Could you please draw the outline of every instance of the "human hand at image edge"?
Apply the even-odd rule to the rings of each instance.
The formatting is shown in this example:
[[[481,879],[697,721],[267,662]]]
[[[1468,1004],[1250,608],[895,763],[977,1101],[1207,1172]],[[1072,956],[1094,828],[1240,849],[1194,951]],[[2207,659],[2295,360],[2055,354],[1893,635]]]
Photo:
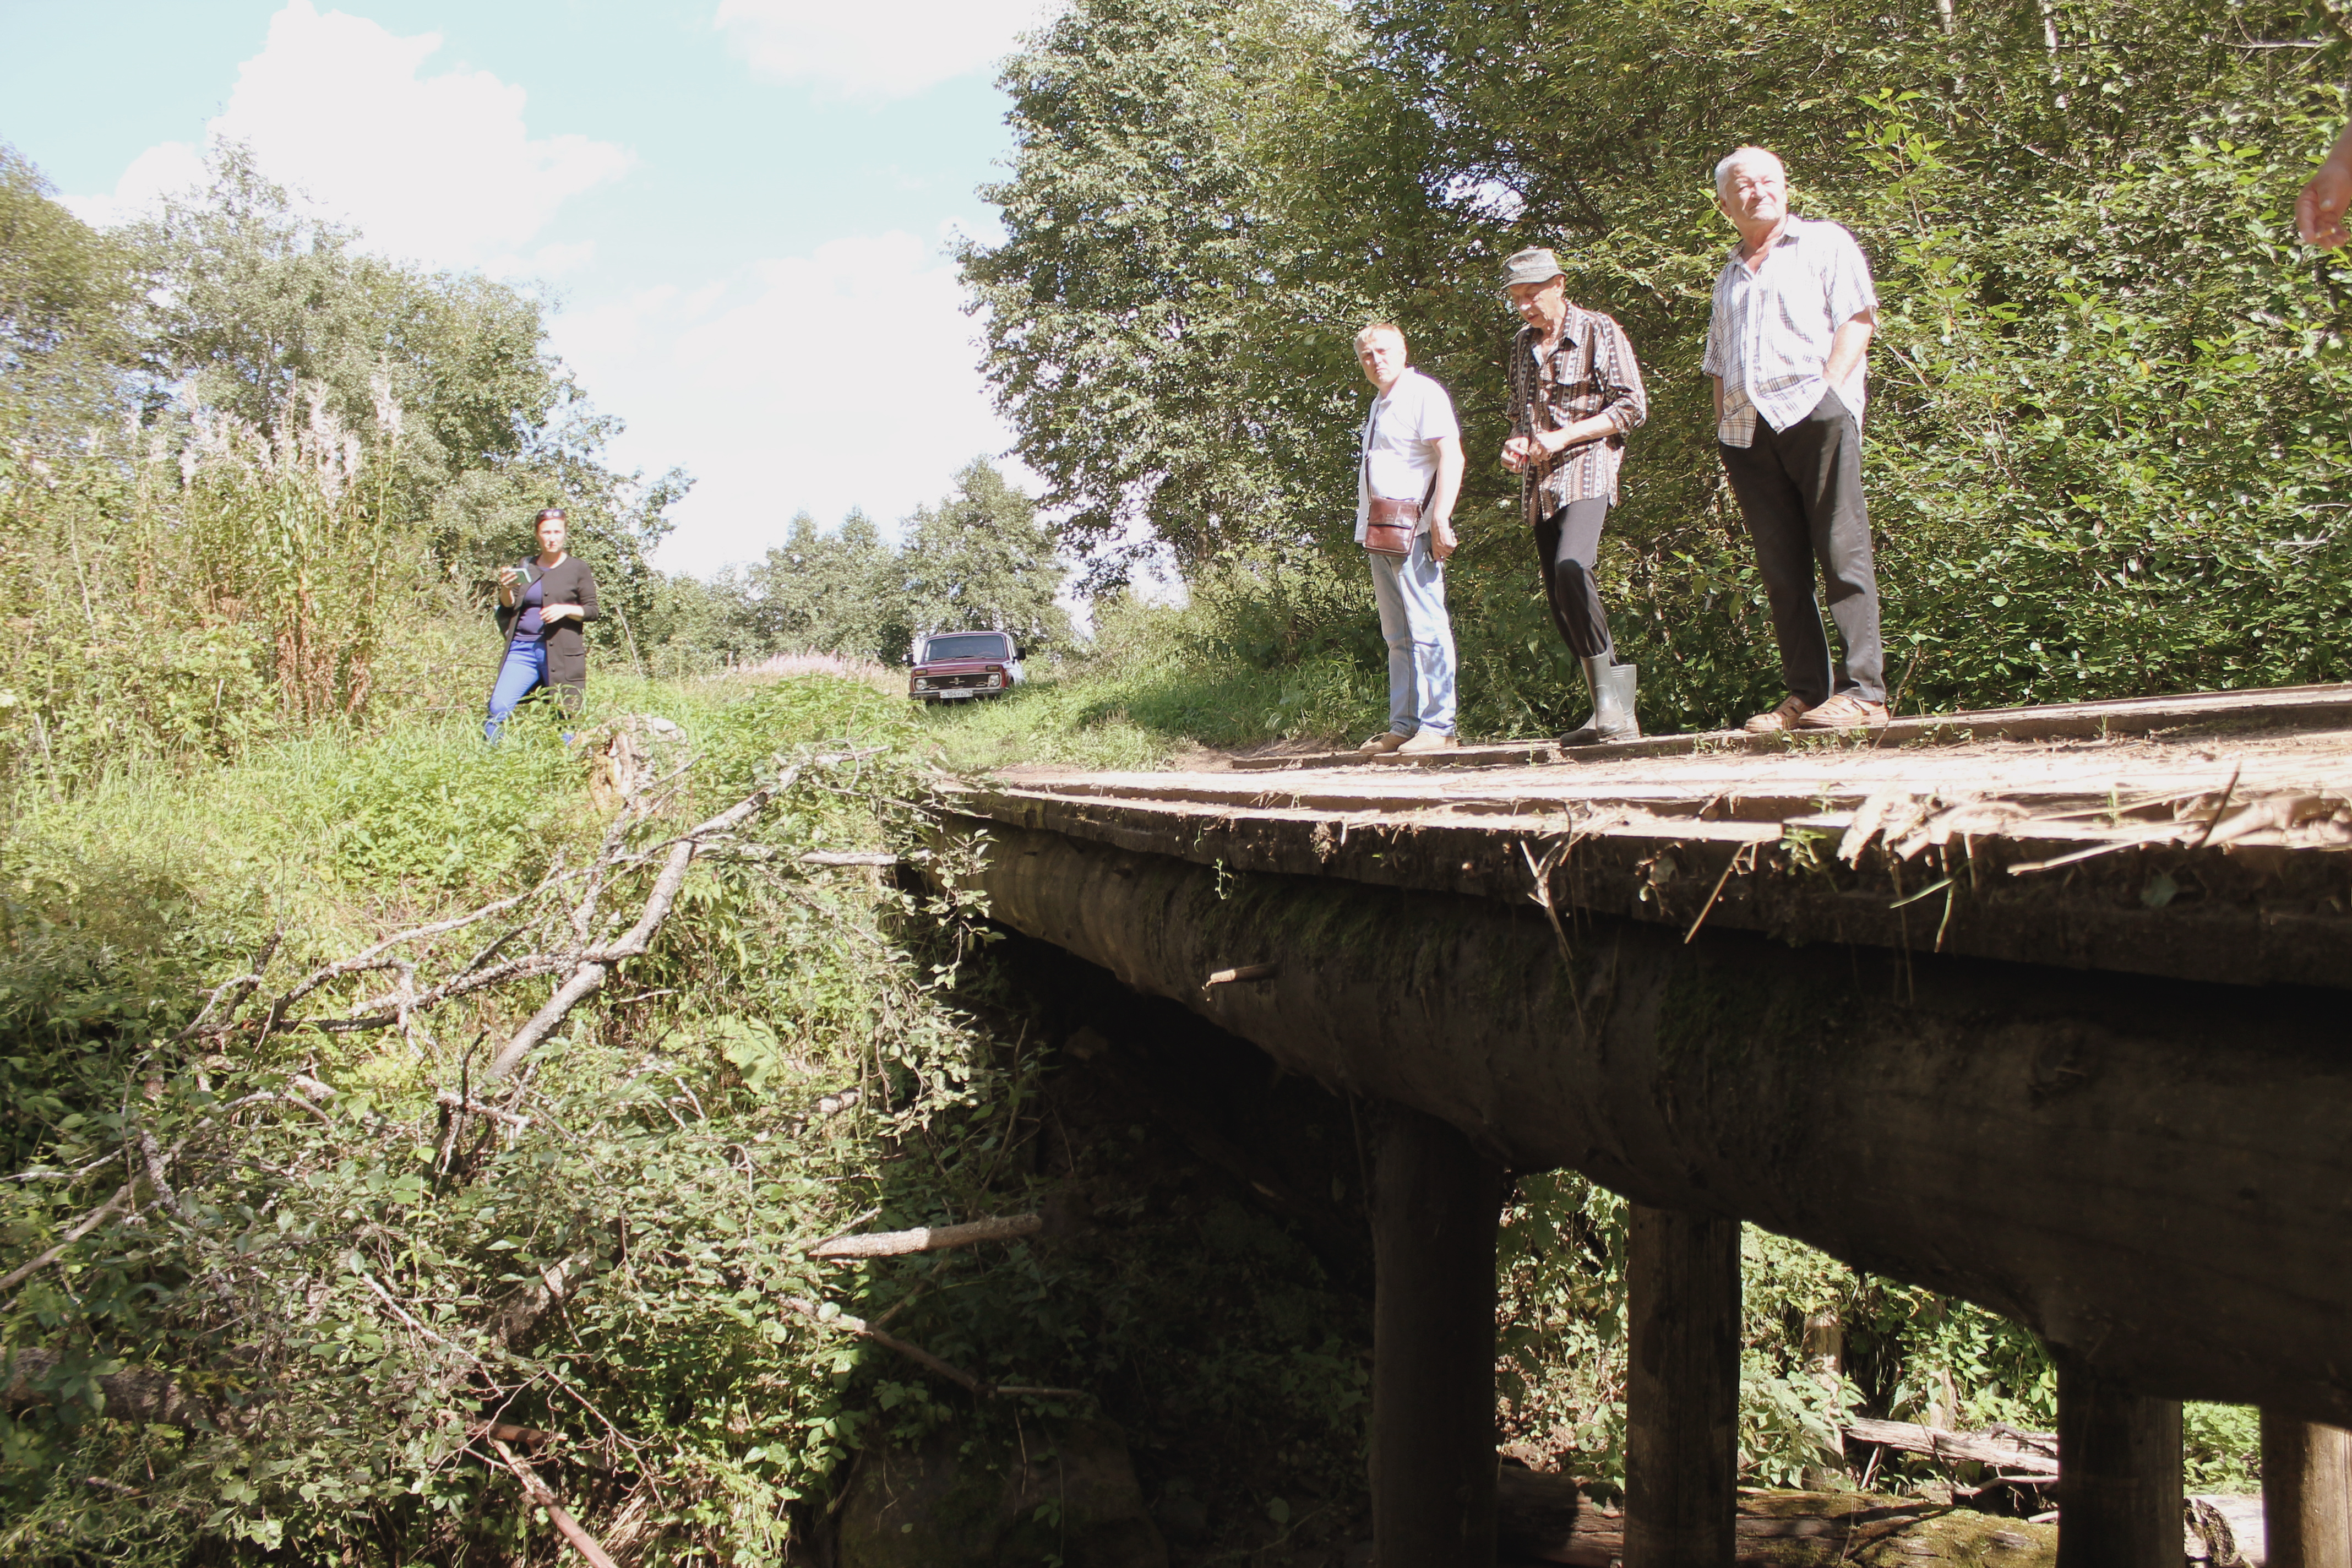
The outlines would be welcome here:
[[[2322,248],[2335,248],[2346,244],[2347,237],[2342,223],[2348,205],[2352,207],[2352,163],[2331,154],[2310,178],[2300,194],[2295,209],[2297,233],[2305,243]]]

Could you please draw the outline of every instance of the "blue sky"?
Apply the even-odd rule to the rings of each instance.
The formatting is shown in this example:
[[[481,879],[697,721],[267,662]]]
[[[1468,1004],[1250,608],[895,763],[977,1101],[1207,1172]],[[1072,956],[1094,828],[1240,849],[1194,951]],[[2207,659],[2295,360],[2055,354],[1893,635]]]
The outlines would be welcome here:
[[[343,10],[312,0],[0,0],[0,132],[89,219],[113,222],[194,177],[196,154],[216,132],[250,141],[266,171],[363,232],[373,248],[435,267],[476,268],[544,289],[559,301],[553,340],[599,405],[630,423],[616,457],[650,472],[680,463],[698,478],[662,563],[696,573],[758,556],[804,507],[830,525],[855,504],[887,522],[943,494],[956,467],[1011,444],[973,369],[975,332],[944,249],[953,233],[992,235],[991,210],[974,193],[1011,149],[994,65],[1043,14],[1044,0],[919,0],[874,8],[779,0],[506,0],[495,5],[362,0]]]

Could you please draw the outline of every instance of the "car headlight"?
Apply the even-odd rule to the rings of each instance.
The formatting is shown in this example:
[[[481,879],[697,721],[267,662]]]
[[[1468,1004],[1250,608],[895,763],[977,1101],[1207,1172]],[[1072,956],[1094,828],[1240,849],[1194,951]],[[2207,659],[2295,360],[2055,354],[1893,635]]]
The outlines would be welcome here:
[[[1004,682],[1004,678],[1002,674],[992,673],[987,678],[987,685],[991,688],[1001,688]]]
[[[931,689],[934,683],[929,678],[916,678],[913,683],[914,689],[919,691]]]

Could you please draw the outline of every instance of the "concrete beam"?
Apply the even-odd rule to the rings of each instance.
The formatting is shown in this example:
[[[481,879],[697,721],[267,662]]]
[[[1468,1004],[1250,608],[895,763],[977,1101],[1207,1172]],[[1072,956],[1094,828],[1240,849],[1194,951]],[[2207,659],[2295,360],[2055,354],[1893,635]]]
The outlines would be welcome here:
[[[2178,1401],[2142,1396],[2091,1370],[2078,1355],[2053,1345],[2058,1372],[2060,1472],[2058,1568],[2179,1568],[2183,1559],[2184,1517],[2181,1409]]]
[[[2262,1460],[2267,1563],[2270,1568],[2352,1568],[2352,1433],[2336,1426],[2314,1425],[2265,1411],[2262,1422]]]
[[[2342,1324],[2352,1318],[2352,1070],[2338,1005],[2317,993],[2119,978],[1982,961],[1786,946],[1744,933],[1703,931],[1695,942],[1643,922],[1589,918],[1558,933],[1532,906],[1300,877],[1242,873],[994,824],[978,882],[997,919],[1107,968],[1134,989],[1175,998],[1325,1086],[1399,1101],[1453,1125],[1485,1156],[1514,1171],[1570,1166],[1643,1205],[1760,1224],[1868,1269],[1968,1298],[2083,1352],[2091,1370],[2141,1393],[2261,1405],[2302,1419],[2352,1426],[2352,1367],[2342,1355]],[[1209,986],[1211,974],[1269,963],[1275,970]]]
[[[1633,1205],[1629,1233],[1628,1429],[1624,1568],[1734,1568],[1737,1555],[1738,1425],[1741,1314],[1739,1227],[1738,1221]]]
[[[1496,1459],[1495,1387],[1496,1229],[1508,1180],[1498,1163],[1476,1152],[1456,1129],[1408,1107],[1374,1107],[1373,1229],[1376,1258],[1371,1476],[1375,1538],[1379,1562],[1441,1568],[1489,1568],[1495,1558]]]

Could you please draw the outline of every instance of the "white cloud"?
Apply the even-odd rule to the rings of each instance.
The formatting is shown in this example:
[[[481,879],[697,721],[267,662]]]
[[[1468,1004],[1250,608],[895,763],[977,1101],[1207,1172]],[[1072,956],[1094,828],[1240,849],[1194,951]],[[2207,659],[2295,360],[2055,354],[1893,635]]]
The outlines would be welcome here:
[[[628,388],[628,430],[614,452],[624,467],[684,465],[698,483],[674,514],[680,527],[661,552],[666,568],[707,574],[728,563],[753,561],[783,538],[794,512],[805,509],[829,528],[856,505],[885,526],[949,493],[953,473],[974,457],[1002,453],[1012,442],[976,370],[978,324],[961,312],[962,286],[935,244],[898,232],[828,241],[807,256],[761,261],[717,287],[690,291],[668,286],[553,320],[554,344],[591,388]]]
[[[902,0],[897,5],[860,6],[823,0],[720,0],[715,21],[756,69],[783,79],[810,82],[845,97],[887,100],[912,96],[941,81],[993,65],[1013,49],[1017,34],[1043,21],[1055,0]]]
[[[438,33],[400,38],[374,22],[293,0],[272,18],[263,51],[245,62],[226,106],[206,127],[207,136],[247,142],[268,177],[306,193],[322,213],[358,224],[371,249],[437,266],[524,268],[516,255],[541,231],[565,200],[627,171],[634,160],[621,146],[572,134],[533,139],[524,124],[525,90],[482,71],[419,72],[443,43]],[[80,197],[69,205],[93,221],[115,221],[202,177],[199,155],[186,143],[163,143],[134,160],[110,197]],[[555,271],[580,259],[575,247],[556,247],[548,258]]]

